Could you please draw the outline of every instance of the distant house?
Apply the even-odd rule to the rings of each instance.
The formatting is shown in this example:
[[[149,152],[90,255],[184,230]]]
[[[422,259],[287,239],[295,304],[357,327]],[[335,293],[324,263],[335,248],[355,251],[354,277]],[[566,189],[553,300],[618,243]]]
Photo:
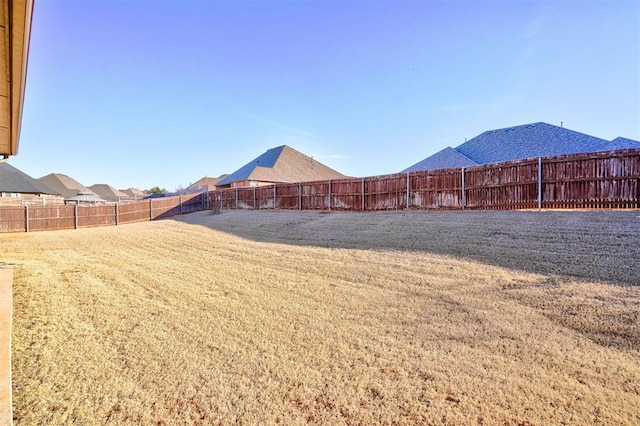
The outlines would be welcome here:
[[[134,199],[125,193],[116,189],[108,184],[94,184],[88,188],[95,194],[101,198],[106,201],[113,202],[117,202],[130,200]]]
[[[487,131],[454,148],[448,147],[402,171],[407,172],[422,170],[431,170],[445,168],[454,168],[548,156],[583,153],[632,148],[640,148],[640,142],[620,137],[610,141],[560,127],[541,122],[500,129]]]
[[[6,162],[0,162],[0,205],[28,205],[37,204],[41,205],[52,204],[62,204],[63,198],[56,194],[56,191],[9,164]]]
[[[119,190],[128,196],[134,199],[141,199],[147,196],[148,194],[144,191],[140,190],[136,188],[129,188],[127,189]]]
[[[231,174],[217,182],[216,186],[220,188],[262,186],[277,183],[292,183],[345,178],[344,175],[286,145],[283,145],[269,150]]]
[[[214,177],[204,177],[200,179],[185,189],[189,190],[210,191],[215,190],[219,182],[223,179],[229,176],[227,173],[216,178]]]
[[[67,175],[53,173],[37,179],[54,190],[58,194],[66,198],[76,197],[80,192],[89,193],[93,195],[97,195],[92,191]]]

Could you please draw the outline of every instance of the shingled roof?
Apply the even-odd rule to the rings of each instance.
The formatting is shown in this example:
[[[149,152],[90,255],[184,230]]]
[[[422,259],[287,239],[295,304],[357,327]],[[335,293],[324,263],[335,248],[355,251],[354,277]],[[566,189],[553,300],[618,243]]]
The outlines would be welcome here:
[[[432,170],[446,168],[457,168],[473,166],[479,164],[452,148],[448,147],[404,170],[403,173],[421,170]]]
[[[640,142],[620,137],[610,141],[542,122],[529,124],[487,131],[454,148],[447,148],[415,164],[404,171],[429,170],[454,167],[466,167],[477,164],[485,164],[549,156],[604,151],[631,148],[640,148]]]
[[[456,150],[477,162],[482,164],[516,160],[528,158],[589,152],[604,150],[609,141],[591,136],[561,127],[556,126],[545,123],[535,123],[495,130],[487,131],[457,147]]]
[[[205,191],[211,191],[215,189],[219,181],[220,181],[229,175],[225,174],[218,177],[208,177],[206,176],[202,178],[190,185],[187,189],[197,189]]]
[[[53,189],[16,168],[5,162],[0,162],[0,192],[6,192],[28,194],[48,194],[52,195],[57,193]]]
[[[96,195],[95,193],[75,180],[64,174],[59,174],[53,173],[37,179],[54,190],[57,194],[61,195],[65,198],[70,198],[75,196],[80,192],[90,193],[91,194]]]
[[[620,137],[619,137],[611,141],[611,149],[623,149],[640,148],[640,141],[636,141],[631,139]]]
[[[94,184],[88,188],[104,200],[114,201],[118,201],[122,198],[130,198],[129,195],[107,184]]]
[[[120,191],[131,197],[143,197],[147,195],[145,191],[140,190],[136,188],[129,188],[127,189],[120,190]]]
[[[247,181],[252,181],[280,183],[288,183],[345,178],[344,175],[286,145],[283,145],[269,150],[218,182],[217,187],[230,185],[234,182]]]

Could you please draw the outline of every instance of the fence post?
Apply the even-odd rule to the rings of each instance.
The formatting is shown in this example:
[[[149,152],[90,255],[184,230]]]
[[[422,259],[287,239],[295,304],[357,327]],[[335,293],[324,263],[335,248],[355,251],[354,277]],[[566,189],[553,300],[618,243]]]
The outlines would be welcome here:
[[[220,201],[219,210],[222,211],[223,205],[223,191],[221,188],[220,192],[220,196],[219,196]]]
[[[410,206],[410,174],[411,173],[407,172],[406,181],[406,186],[407,190],[406,195],[406,210],[409,210]]]
[[[153,220],[152,203],[153,199],[151,197],[149,200],[149,217],[150,221]]]
[[[362,178],[362,211],[365,211],[365,178]]]
[[[332,206],[332,182],[330,179],[328,182],[328,190],[329,194],[328,201],[328,210],[331,210]]]
[[[115,225],[118,226],[119,222],[119,205],[117,202],[115,205]]]
[[[29,206],[27,205],[25,205],[25,232],[29,232]]]
[[[254,185],[253,190],[253,209],[255,210],[257,209],[256,206],[257,199],[256,194],[256,188]]]
[[[538,160],[538,211],[541,211],[542,207],[542,157],[539,157]]]
[[[273,192],[273,196],[274,204],[273,209],[276,210],[276,185],[274,182]]]
[[[78,205],[77,202],[74,206],[74,229],[78,229]]]
[[[298,199],[299,205],[299,210],[302,210],[302,185],[300,182],[298,185],[298,195],[299,201]]]
[[[179,195],[179,208],[180,214],[183,214],[182,196],[183,195]]]
[[[462,167],[461,172],[461,184],[462,188],[460,189],[462,190],[461,195],[462,200],[461,201],[461,209],[465,211],[466,205],[466,192],[465,183],[466,185],[465,178],[465,169],[466,168]]]
[[[235,209],[237,210],[239,208],[238,199],[238,188],[236,185],[235,192]]]

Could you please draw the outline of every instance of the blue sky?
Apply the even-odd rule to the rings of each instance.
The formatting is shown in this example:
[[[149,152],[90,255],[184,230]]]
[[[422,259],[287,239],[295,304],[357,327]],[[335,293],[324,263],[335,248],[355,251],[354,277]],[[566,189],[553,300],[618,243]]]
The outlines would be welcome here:
[[[286,144],[345,174],[355,176],[370,176],[397,172],[448,146],[454,147],[487,130],[542,121],[610,140],[620,135],[640,141],[640,1],[161,1],[35,0],[27,84],[19,154],[9,162],[35,178],[54,172],[67,174],[87,186],[104,182],[121,189],[132,187],[146,189],[157,185],[171,191],[204,177],[233,172],[268,149]]]

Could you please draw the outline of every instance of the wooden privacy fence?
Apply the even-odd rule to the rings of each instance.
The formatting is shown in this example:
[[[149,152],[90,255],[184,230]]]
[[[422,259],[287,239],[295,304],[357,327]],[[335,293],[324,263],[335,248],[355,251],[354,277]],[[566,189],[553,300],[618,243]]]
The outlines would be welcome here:
[[[209,197],[219,209],[281,209],[367,211],[417,209],[491,209],[495,210],[576,208],[585,209],[640,209],[640,149],[602,152],[539,158],[463,168],[422,171],[382,176],[313,182],[279,184],[256,187],[223,189],[209,192]]]
[[[74,229],[88,227],[106,226],[145,221],[203,210],[209,207],[206,193],[198,193],[179,196],[143,200],[135,202],[105,205],[93,205],[87,206],[79,205],[35,206],[18,206],[0,207],[0,232],[18,232],[46,230]]]
[[[212,207],[218,209],[248,209],[331,210],[354,211],[453,209],[561,209],[565,208],[596,209],[640,209],[640,149],[549,157],[462,168],[415,172],[382,176],[313,182],[279,184],[259,187],[223,189],[204,193],[152,199],[128,203],[92,206],[63,205],[47,206],[16,206],[0,207],[0,232],[17,232],[105,226],[150,220],[203,210]]]

